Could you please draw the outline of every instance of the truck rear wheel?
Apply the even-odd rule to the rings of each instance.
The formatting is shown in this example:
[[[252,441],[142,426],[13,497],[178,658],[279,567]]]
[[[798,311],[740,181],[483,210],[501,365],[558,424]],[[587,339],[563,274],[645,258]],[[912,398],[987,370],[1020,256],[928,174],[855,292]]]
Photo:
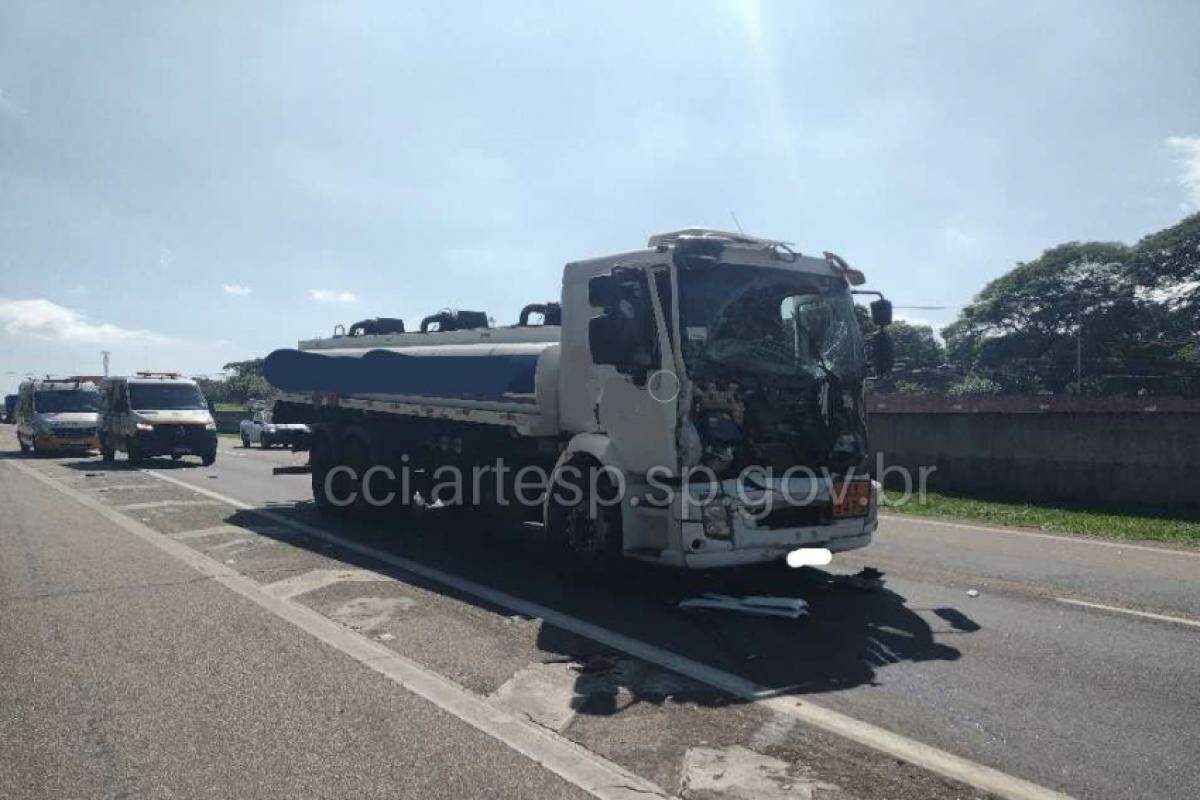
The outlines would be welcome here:
[[[328,473],[338,464],[334,447],[326,436],[318,436],[313,439],[310,451],[310,470],[311,486],[314,502],[319,515],[328,518],[342,517],[346,508],[333,503],[326,490]]]
[[[103,463],[112,463],[115,459],[115,450],[109,445],[104,437],[100,437],[100,452]]]
[[[557,563],[571,573],[596,576],[615,571],[622,562],[623,534],[618,490],[613,479],[594,463],[574,464],[579,473],[577,478],[572,470],[556,477],[548,499],[548,538]]]

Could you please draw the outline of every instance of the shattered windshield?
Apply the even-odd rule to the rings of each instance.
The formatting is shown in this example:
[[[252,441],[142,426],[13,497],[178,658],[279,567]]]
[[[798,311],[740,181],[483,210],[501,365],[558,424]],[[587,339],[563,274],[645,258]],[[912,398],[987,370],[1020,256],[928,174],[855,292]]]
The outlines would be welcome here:
[[[99,393],[93,390],[71,389],[67,390],[40,390],[35,393],[34,407],[38,413],[46,413],[97,412],[99,408]]]
[[[682,277],[685,354],[690,360],[700,360],[759,374],[820,381],[832,376],[843,382],[861,381],[866,375],[865,345],[848,288],[842,279],[781,269],[753,268],[737,265],[720,265],[687,270]]]

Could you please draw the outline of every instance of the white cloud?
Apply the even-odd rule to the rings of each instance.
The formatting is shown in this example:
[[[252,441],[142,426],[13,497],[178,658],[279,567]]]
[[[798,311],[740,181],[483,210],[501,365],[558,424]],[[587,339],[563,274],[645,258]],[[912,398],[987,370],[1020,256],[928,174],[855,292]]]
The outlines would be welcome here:
[[[939,233],[941,241],[948,247],[955,250],[964,250],[973,249],[979,242],[978,237],[973,235],[954,225],[949,225],[942,228]]]
[[[340,291],[320,289],[310,289],[308,295],[311,300],[324,303],[341,303],[346,304],[359,302],[355,294],[349,291]]]
[[[251,288],[240,284],[223,284],[222,288],[225,294],[236,296],[246,296],[251,294]]]
[[[81,313],[43,298],[20,300],[0,298],[0,330],[9,335],[19,337],[29,337],[75,344],[106,344],[134,340],[151,341],[163,343],[173,340],[146,330],[122,328],[113,324],[92,322]]]
[[[1180,172],[1178,179],[1179,184],[1184,188],[1186,195],[1185,210],[1200,210],[1200,136],[1171,136],[1166,139],[1166,144],[1168,148],[1175,156]]]

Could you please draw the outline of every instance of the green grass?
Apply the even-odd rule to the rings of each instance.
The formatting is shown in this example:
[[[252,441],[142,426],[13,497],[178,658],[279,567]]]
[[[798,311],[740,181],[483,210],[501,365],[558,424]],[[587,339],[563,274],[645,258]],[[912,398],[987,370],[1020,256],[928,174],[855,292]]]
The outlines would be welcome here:
[[[244,412],[249,413],[244,405],[233,403],[215,403],[214,406],[217,411],[228,412]]]
[[[915,496],[901,505],[894,502],[899,492],[891,492],[893,502],[884,502],[886,513],[972,521],[993,525],[1033,528],[1052,533],[1087,535],[1121,539],[1136,539],[1200,545],[1200,513],[1183,509],[1160,512],[1135,510],[1093,509],[1072,505],[1038,505],[1009,501],[996,501],[933,493],[927,493],[923,501]]]

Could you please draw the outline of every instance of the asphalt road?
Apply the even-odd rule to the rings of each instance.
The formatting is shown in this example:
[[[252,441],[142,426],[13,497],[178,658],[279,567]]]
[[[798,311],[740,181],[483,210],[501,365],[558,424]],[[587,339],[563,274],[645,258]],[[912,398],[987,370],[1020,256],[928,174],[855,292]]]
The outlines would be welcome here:
[[[973,797],[985,794],[778,711],[795,698],[1047,788],[1079,797],[1194,797],[1200,794],[1200,679],[1200,553],[887,518],[871,548],[836,559],[832,573],[853,573],[866,564],[885,570],[885,589],[863,594],[811,571],[764,570],[686,578],[639,570],[618,586],[563,582],[523,533],[468,516],[331,524],[312,515],[306,474],[271,475],[272,466],[303,465],[304,456],[223,443],[213,468],[156,462],[146,472],[76,458],[0,460],[0,796],[582,796],[608,793],[568,769],[553,770],[555,748],[583,748],[603,774],[625,771],[664,793],[701,797],[795,797],[821,784],[830,797]],[[806,596],[813,611],[802,623],[678,609],[678,599],[708,589]],[[444,693],[423,693],[411,679],[381,676],[381,655],[354,656],[357,645],[320,632],[325,621],[448,682]],[[473,697],[544,732],[548,756],[493,728],[461,709]],[[693,678],[701,667],[778,692],[776,699],[746,700]],[[612,645],[626,640],[651,644],[693,666],[672,671],[659,658]],[[513,613],[502,597],[516,597],[549,611],[544,615]],[[323,538],[265,520],[256,510],[327,533]],[[283,610],[255,598],[256,585],[287,599]],[[191,557],[235,575],[205,580]],[[582,624],[606,633],[607,644],[578,635]],[[504,594],[490,600],[471,586]]]

